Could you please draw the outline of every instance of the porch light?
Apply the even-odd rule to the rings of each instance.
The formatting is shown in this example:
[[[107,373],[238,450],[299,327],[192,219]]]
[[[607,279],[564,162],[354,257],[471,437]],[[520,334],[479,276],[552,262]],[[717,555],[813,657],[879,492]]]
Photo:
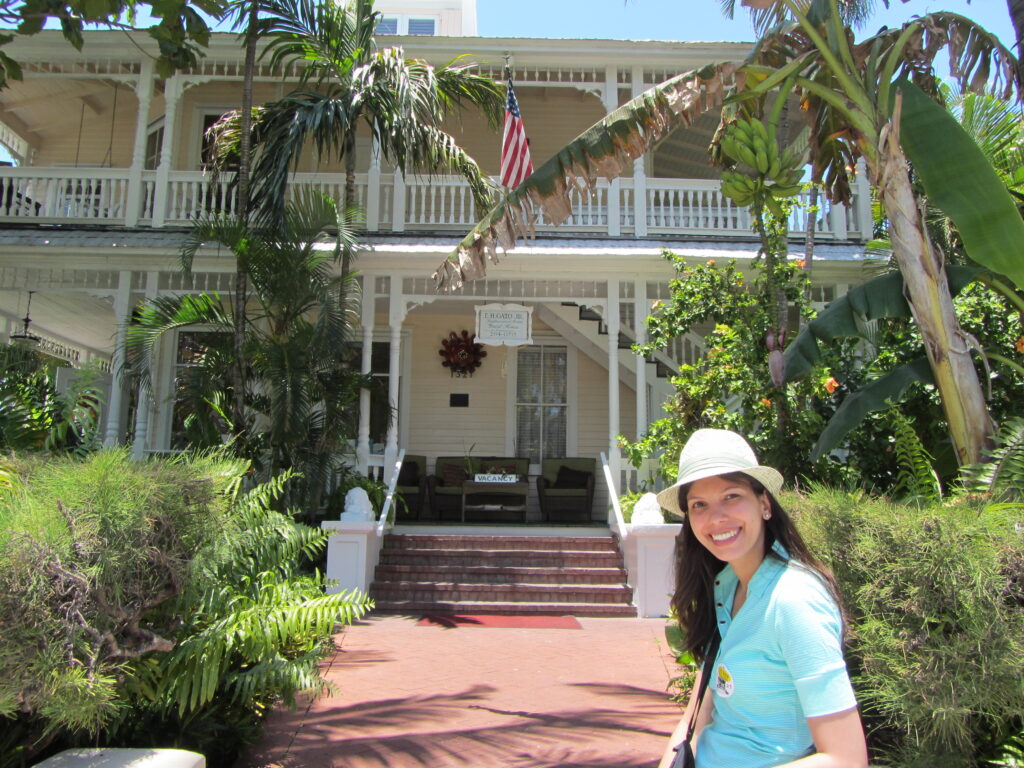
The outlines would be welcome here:
[[[23,326],[20,332],[11,334],[9,338],[9,342],[20,344],[26,346],[33,346],[40,343],[41,338],[31,333],[29,329],[31,324],[30,311],[32,297],[35,291],[28,291],[28,299],[25,316],[22,320]]]

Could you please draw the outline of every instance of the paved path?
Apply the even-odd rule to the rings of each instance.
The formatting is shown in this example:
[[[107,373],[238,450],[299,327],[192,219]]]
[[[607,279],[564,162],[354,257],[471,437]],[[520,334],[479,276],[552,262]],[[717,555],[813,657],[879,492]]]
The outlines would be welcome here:
[[[662,619],[579,619],[582,629],[542,629],[417,626],[415,617],[384,616],[370,618],[348,628],[334,639],[340,650],[328,662],[327,678],[338,687],[336,694],[299,707],[299,711],[276,710],[268,719],[263,740],[243,762],[243,768],[499,768],[643,768],[655,766],[681,711],[665,693],[675,665],[665,645]]]

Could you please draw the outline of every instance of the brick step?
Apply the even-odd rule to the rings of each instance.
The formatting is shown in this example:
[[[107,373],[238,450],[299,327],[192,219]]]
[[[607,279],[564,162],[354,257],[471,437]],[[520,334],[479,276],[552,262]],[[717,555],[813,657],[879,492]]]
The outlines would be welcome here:
[[[629,604],[633,590],[623,585],[532,584],[528,583],[506,584],[489,584],[454,582],[401,582],[382,581],[371,584],[370,593],[375,600],[386,602],[396,600],[442,602],[484,601],[489,602],[560,603],[604,603]]]
[[[623,584],[626,580],[626,572],[620,568],[552,568],[460,566],[379,565],[374,576],[379,581],[426,581],[501,584],[508,583],[591,584]]]
[[[539,603],[519,603],[448,601],[441,602],[404,600],[406,601],[376,601],[375,613],[393,613],[415,615],[431,614],[438,615],[466,614],[531,615],[595,617],[636,617],[636,607],[623,604]]]
[[[381,551],[380,565],[407,565],[471,567],[476,566],[507,567],[575,568],[620,568],[622,564],[621,554],[614,552],[522,550],[473,550],[465,549],[448,551],[427,549],[386,549]]]
[[[390,534],[384,537],[383,549],[446,549],[513,550],[554,550],[616,552],[617,548],[615,540],[610,536],[580,537],[562,536],[552,537],[530,536],[500,536],[413,534]]]

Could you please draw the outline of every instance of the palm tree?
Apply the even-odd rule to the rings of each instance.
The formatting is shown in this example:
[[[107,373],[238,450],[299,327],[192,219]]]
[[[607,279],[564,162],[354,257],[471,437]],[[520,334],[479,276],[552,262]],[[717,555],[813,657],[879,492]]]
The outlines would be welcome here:
[[[500,240],[504,248],[526,233],[533,206],[541,206],[549,220],[563,221],[568,211],[567,179],[581,178],[591,185],[599,174],[610,178],[669,131],[722,104],[729,76],[737,73],[738,90],[730,100],[756,99],[781,89],[797,91],[811,127],[811,160],[830,200],[847,203],[852,196],[849,170],[863,157],[890,221],[894,254],[902,274],[915,321],[921,332],[960,463],[976,462],[992,428],[977,372],[955,316],[942,258],[928,240],[899,139],[909,126],[901,118],[903,91],[893,86],[896,79],[904,76],[932,94],[938,87],[930,65],[939,50],[948,47],[957,65],[953,69],[964,88],[984,84],[991,73],[995,86],[1010,91],[1016,61],[1004,45],[969,20],[953,14],[932,14],[854,45],[839,13],[837,0],[814,0],[807,15],[796,0],[777,0],[797,20],[778,27],[760,41],[745,65],[714,65],[670,79],[617,110],[566,147],[494,208],[434,274],[440,288],[451,288],[469,276],[479,277]],[[995,271],[1008,273],[1018,244],[1009,243]],[[987,246],[971,256],[981,262],[997,250]]]
[[[255,110],[251,198],[257,202],[256,215],[262,222],[277,217],[283,209],[289,170],[295,167],[308,140],[322,156],[341,157],[346,167],[345,201],[349,206],[355,201],[356,136],[362,124],[379,146],[383,157],[403,172],[421,169],[433,172],[441,169],[457,171],[469,181],[478,205],[485,207],[492,203],[493,188],[473,160],[439,124],[446,114],[467,104],[482,108],[494,127],[505,97],[500,86],[488,78],[472,74],[470,65],[458,59],[438,69],[421,60],[406,60],[401,48],[377,49],[374,35],[380,15],[373,10],[372,0],[353,0],[348,4],[302,0],[269,0],[265,7],[267,17],[260,22],[260,36],[266,39],[273,66],[296,69],[302,86],[280,99]],[[238,144],[239,113],[233,113],[216,125],[216,156],[225,159]],[[348,250],[343,255],[343,273],[348,273]]]
[[[216,242],[246,259],[253,298],[247,311],[244,353],[247,364],[247,390],[243,393],[248,414],[244,440],[237,437],[236,451],[256,462],[262,476],[272,477],[284,469],[297,468],[303,475],[297,486],[305,508],[317,508],[327,480],[348,450],[347,438],[355,433],[359,390],[374,384],[347,366],[351,326],[355,319],[348,296],[355,288],[354,275],[338,276],[337,269],[342,249],[354,243],[351,214],[340,213],[336,203],[323,195],[306,191],[287,205],[278,226],[260,229],[229,214],[215,214],[200,222],[191,232],[181,253],[183,264],[187,268],[202,245]],[[213,293],[194,296],[160,297],[143,306],[126,340],[140,371],[149,371],[158,341],[171,330],[198,325],[230,338],[238,305],[230,305]],[[234,365],[230,343],[215,348],[199,361],[199,380],[207,385],[197,390],[192,408],[226,416],[216,397],[229,378],[224,374]]]

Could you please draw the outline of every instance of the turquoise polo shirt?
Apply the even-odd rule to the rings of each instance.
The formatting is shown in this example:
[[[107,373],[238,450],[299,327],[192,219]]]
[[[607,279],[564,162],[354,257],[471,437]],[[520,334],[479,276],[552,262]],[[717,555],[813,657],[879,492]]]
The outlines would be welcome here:
[[[730,615],[738,579],[729,564],[717,575],[714,592],[721,643],[709,686],[714,706],[712,722],[701,732],[696,757],[697,768],[770,768],[814,753],[813,741],[805,718],[842,712],[857,706],[841,648],[841,614],[823,582],[814,572],[789,559],[784,549],[776,543],[773,548],[784,560],[767,556],[751,579],[746,600],[734,619]]]

